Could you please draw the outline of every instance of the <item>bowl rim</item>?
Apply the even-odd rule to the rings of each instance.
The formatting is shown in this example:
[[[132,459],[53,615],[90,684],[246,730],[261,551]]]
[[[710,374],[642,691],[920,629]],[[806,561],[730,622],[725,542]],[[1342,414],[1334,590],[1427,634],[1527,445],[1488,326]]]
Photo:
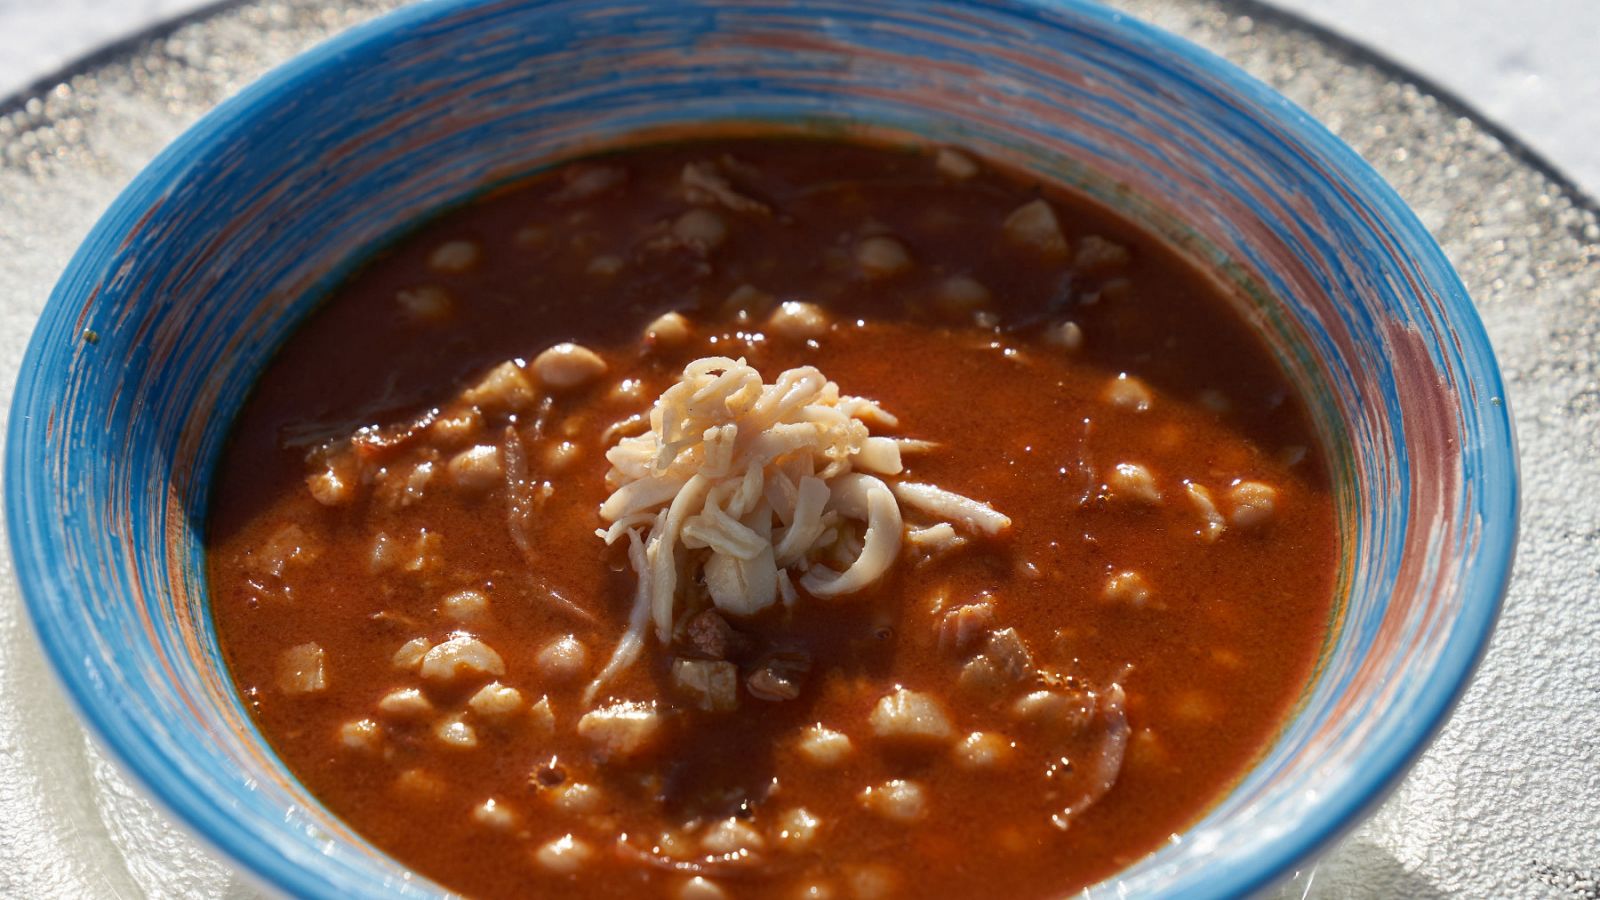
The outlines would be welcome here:
[[[1463,374],[1491,404],[1479,414],[1480,475],[1467,481],[1485,514],[1479,542],[1462,575],[1462,604],[1431,674],[1398,727],[1372,742],[1347,791],[1317,799],[1295,828],[1272,836],[1244,863],[1212,874],[1193,896],[1222,897],[1249,895],[1274,884],[1356,825],[1391,793],[1444,725],[1486,652],[1509,583],[1519,528],[1520,479],[1515,435],[1505,385],[1481,319],[1455,269],[1417,216],[1368,162],[1294,102],[1224,58],[1178,35],[1089,0],[944,0],[954,6],[1001,10],[1047,32],[1060,26],[1052,19],[1066,14],[1110,30],[1120,30],[1148,53],[1167,56],[1206,75],[1281,126],[1285,139],[1308,147],[1324,158],[1393,230],[1438,298],[1456,341]],[[374,54],[415,27],[496,2],[492,0],[430,0],[377,16],[295,55],[205,113],[149,162],[116,197],[79,246],[51,292],[22,359],[10,412],[4,466],[6,527],[23,605],[56,679],[97,744],[183,829],[239,867],[257,885],[308,896],[327,896],[334,885],[312,869],[302,868],[229,816],[223,802],[177,775],[116,701],[81,667],[52,610],[77,601],[49,571],[55,543],[39,522],[53,500],[36,474],[37,453],[52,411],[47,403],[50,380],[70,359],[72,346],[49,340],[77,314],[76,287],[92,278],[128,220],[142,213],[191,162],[259,108],[277,106],[338,60]]]

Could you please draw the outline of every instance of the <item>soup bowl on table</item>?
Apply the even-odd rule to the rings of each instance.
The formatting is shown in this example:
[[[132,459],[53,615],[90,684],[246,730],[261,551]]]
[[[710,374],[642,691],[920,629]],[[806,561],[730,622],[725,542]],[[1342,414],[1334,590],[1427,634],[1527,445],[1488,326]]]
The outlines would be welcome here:
[[[214,111],[159,156],[107,211],[64,273],[37,329],[18,385],[7,452],[8,520],[23,593],[44,647],[89,728],[125,769],[197,836],[267,884],[300,896],[442,896],[448,888],[416,875],[324,805],[280,759],[233,683],[214,620],[206,557],[208,518],[233,425],[277,353],[335,289],[428,218],[585,154],[713,136],[843,138],[896,147],[954,147],[989,166],[1054,186],[1139,228],[1211,283],[1269,355],[1303,407],[1331,483],[1331,595],[1306,682],[1257,756],[1186,828],[1088,888],[1090,896],[1237,896],[1265,888],[1312,858],[1387,795],[1444,721],[1487,644],[1510,567],[1517,505],[1515,453],[1500,378],[1484,333],[1457,277],[1413,214],[1356,154],[1271,90],[1185,42],[1094,5],[1056,2],[811,3],[803,9],[710,0],[658,6],[445,1],[404,10],[348,32],[283,66]]]

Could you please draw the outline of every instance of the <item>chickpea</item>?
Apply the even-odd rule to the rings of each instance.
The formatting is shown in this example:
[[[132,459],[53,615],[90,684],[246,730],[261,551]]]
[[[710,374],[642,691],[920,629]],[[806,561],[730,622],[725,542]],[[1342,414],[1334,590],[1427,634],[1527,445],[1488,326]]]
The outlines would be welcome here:
[[[1149,599],[1152,592],[1147,582],[1139,573],[1132,571],[1122,571],[1111,575],[1106,582],[1103,592],[1103,597],[1110,601],[1126,603],[1136,607],[1143,606]]]
[[[587,651],[585,645],[574,636],[569,634],[550,642],[538,653],[537,662],[541,670],[552,680],[568,680],[581,676],[587,668]]]
[[[1256,481],[1240,481],[1229,490],[1228,496],[1232,506],[1230,518],[1233,525],[1244,528],[1254,528],[1265,524],[1275,515],[1278,491],[1269,485]]]
[[[399,290],[396,295],[396,303],[407,317],[420,322],[438,322],[448,317],[454,309],[454,299],[448,291],[436,285],[423,285]]]
[[[421,691],[415,688],[402,688],[390,692],[378,701],[378,710],[388,718],[401,721],[414,721],[427,716],[433,712],[434,706]]]
[[[522,709],[525,700],[519,690],[496,681],[486,685],[474,694],[467,702],[468,709],[476,716],[490,720],[505,720]]]
[[[1105,400],[1115,406],[1135,412],[1144,412],[1150,409],[1153,401],[1153,395],[1143,381],[1126,373],[1121,373],[1109,383],[1103,395]]]
[[[870,279],[885,279],[907,272],[913,265],[910,253],[900,241],[886,236],[872,236],[864,239],[856,246],[855,259],[863,274]]]
[[[382,740],[383,735],[381,727],[372,719],[361,719],[348,722],[341,726],[339,730],[340,743],[348,749],[369,752],[376,750]]]
[[[473,809],[472,815],[473,819],[477,823],[498,831],[508,831],[516,826],[519,817],[512,808],[492,796]]]
[[[457,239],[445,242],[437,247],[429,256],[428,266],[438,273],[457,274],[468,271],[477,265],[481,256],[480,248],[475,242]]]
[[[943,175],[954,180],[967,180],[978,174],[979,166],[972,158],[960,152],[950,148],[941,148],[936,152],[935,163],[936,169]]]
[[[533,368],[541,383],[552,390],[569,390],[587,385],[602,376],[607,370],[607,365],[600,356],[587,348],[571,342],[563,342],[542,351],[533,361]]]
[[[1140,464],[1123,462],[1116,465],[1108,477],[1107,484],[1114,498],[1123,498],[1147,505],[1156,505],[1162,501],[1162,493],[1148,468]]]
[[[467,622],[481,619],[488,613],[488,598],[482,593],[476,590],[467,589],[455,592],[446,596],[441,603],[441,611],[444,616],[457,622]]]
[[[980,308],[991,302],[992,295],[989,289],[979,281],[967,275],[956,275],[943,280],[936,290],[934,297],[935,304],[946,312],[954,314],[962,313]]]
[[[456,485],[468,491],[481,492],[499,484],[504,476],[498,448],[484,444],[468,448],[453,456],[446,465],[446,471]]]
[[[813,339],[826,333],[829,327],[828,319],[823,311],[814,304],[796,301],[788,301],[781,304],[770,316],[768,322],[769,327],[775,336],[791,340],[800,340]]]
[[[1003,221],[1002,230],[1006,237],[1015,243],[1028,247],[1044,255],[1060,257],[1068,254],[1069,246],[1053,209],[1045,200],[1037,199],[1017,208]]]
[[[649,346],[667,349],[679,347],[687,343],[690,337],[690,328],[688,320],[675,310],[661,315],[646,327],[643,340]]]
[[[592,859],[595,851],[585,842],[569,834],[543,844],[535,852],[535,859],[543,868],[555,874],[570,875],[578,871]]]
[[[728,238],[728,227],[721,215],[708,209],[696,208],[683,213],[672,225],[672,234],[684,244],[695,250],[703,253],[720,247]]]
[[[424,655],[420,668],[420,674],[426,680],[436,682],[451,682],[461,678],[486,675],[499,677],[506,673],[503,659],[489,646],[471,635],[458,634],[443,643],[432,648]]]
[[[927,811],[927,799],[921,787],[914,782],[901,779],[894,779],[875,787],[868,787],[860,799],[867,809],[884,818],[900,824],[910,824],[925,818]]]

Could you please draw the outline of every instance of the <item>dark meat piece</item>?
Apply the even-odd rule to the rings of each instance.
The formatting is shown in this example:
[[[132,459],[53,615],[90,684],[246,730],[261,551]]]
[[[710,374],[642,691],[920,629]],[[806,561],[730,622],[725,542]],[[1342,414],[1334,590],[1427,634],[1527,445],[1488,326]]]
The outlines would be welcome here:
[[[801,693],[812,664],[810,653],[799,650],[777,650],[768,653],[755,665],[746,679],[746,686],[750,693],[758,699],[774,702],[796,699]]]
[[[1020,680],[1033,674],[1033,664],[1032,657],[1024,641],[1014,628],[1010,627],[992,632],[989,636],[985,646],[985,651],[1012,680]]]
[[[707,609],[689,619],[681,632],[678,642],[679,655],[683,657],[710,660],[735,659],[749,653],[750,639],[736,630],[716,611]]]

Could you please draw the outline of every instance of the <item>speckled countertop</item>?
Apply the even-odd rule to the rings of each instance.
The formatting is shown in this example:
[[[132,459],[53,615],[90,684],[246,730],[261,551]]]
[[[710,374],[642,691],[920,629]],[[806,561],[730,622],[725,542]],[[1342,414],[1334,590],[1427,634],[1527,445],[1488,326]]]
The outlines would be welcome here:
[[[1472,291],[1502,362],[1522,450],[1524,505],[1518,561],[1504,615],[1485,663],[1457,713],[1399,791],[1364,825],[1283,891],[1294,897],[1600,897],[1600,765],[1592,748],[1600,724],[1600,479],[1600,219],[1572,182],[1542,167],[1518,143],[1364,55],[1244,0],[1119,0],[1115,4],[1217,50],[1292,96],[1375,163],[1434,231]],[[31,102],[0,108],[0,416],[9,404],[22,349],[52,283],[97,215],[140,166],[198,115],[269,66],[335,30],[395,4],[394,0],[250,0],[209,13],[160,39],[103,56],[62,88],[46,85]],[[8,559],[0,554],[0,897],[254,897],[256,891],[151,807],[87,740],[52,680],[22,616]],[[1386,0],[1280,0],[1348,33],[1398,51],[1474,104],[1513,124],[1596,194],[1600,192],[1600,5],[1590,0],[1467,0],[1404,4]],[[73,54],[156,15],[195,8],[199,0],[144,0],[114,7],[103,0],[0,0],[0,92],[19,86]]]

